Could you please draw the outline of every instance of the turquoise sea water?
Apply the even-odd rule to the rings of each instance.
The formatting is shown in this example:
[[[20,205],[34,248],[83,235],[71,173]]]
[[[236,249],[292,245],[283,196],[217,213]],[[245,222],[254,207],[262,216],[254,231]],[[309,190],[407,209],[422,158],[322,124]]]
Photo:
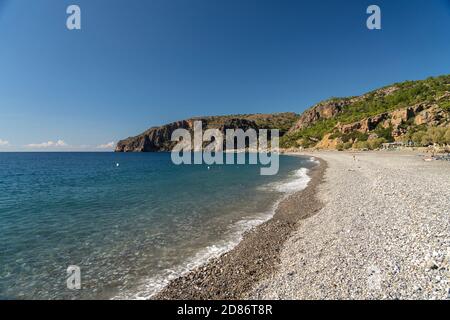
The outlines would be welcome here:
[[[100,153],[0,153],[0,299],[100,299],[147,298],[171,279],[212,257],[232,248],[239,240],[242,232],[271,217],[278,201],[287,193],[304,188],[308,180],[306,171],[315,164],[308,158],[281,156],[279,174],[275,176],[260,176],[258,165],[226,165],[218,166],[194,165],[174,166],[168,153],[132,154]],[[70,264],[81,267],[82,290],[72,291],[66,288],[67,268]]]

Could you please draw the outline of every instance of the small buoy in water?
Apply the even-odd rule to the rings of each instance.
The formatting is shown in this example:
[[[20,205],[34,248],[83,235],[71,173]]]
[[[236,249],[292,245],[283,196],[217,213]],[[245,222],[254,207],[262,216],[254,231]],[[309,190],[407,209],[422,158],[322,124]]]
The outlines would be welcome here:
[[[208,165],[208,170],[210,170],[210,167]]]
[[[116,163],[116,167],[119,167],[121,165],[118,163]]]

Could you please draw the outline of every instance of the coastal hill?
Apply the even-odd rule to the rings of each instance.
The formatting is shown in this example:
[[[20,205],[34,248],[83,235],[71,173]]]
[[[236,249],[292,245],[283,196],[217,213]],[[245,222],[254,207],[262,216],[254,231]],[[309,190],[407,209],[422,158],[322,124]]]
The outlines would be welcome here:
[[[260,114],[234,115],[220,116],[198,117],[172,123],[158,127],[154,127],[137,136],[128,138],[117,143],[116,152],[148,152],[171,151],[176,143],[171,141],[172,133],[177,129],[183,128],[193,132],[194,121],[202,121],[203,125],[203,130],[212,129],[219,129],[222,133],[227,129],[241,129],[245,130],[252,128],[256,130],[261,129],[280,129],[280,135],[286,134],[299,118],[299,114],[290,113]]]
[[[240,128],[245,129],[280,129],[280,147],[287,148],[346,149],[377,149],[382,143],[399,141],[425,147],[433,143],[450,144],[450,74],[418,81],[408,81],[387,86],[359,96],[342,98],[334,98],[318,103],[307,110],[300,116],[294,113],[259,114],[219,116],[193,118],[176,122],[159,127],[154,127],[135,137],[131,137],[118,142],[116,152],[145,152],[170,151],[175,144],[171,140],[171,133],[178,128],[193,129],[194,120],[202,120],[204,129],[215,128],[222,130]]]
[[[370,92],[360,96],[344,98],[333,98],[322,102],[305,111],[297,122],[281,140],[281,145],[285,147],[297,147],[325,149],[374,148],[378,147],[381,143],[398,141],[414,143],[416,145],[427,145],[433,143],[450,143],[450,75],[418,81],[409,81],[395,84]]]

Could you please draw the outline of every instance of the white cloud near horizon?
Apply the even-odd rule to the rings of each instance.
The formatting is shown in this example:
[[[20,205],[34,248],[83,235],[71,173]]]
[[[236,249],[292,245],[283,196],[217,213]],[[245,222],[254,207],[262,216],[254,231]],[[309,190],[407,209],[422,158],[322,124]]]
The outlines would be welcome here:
[[[9,141],[4,140],[0,139],[0,146],[8,146],[9,145]]]
[[[109,142],[109,143],[99,145],[99,146],[96,147],[99,149],[111,149],[115,147],[115,143],[113,142]]]
[[[26,145],[26,147],[33,148],[47,148],[60,147],[64,147],[69,146],[62,140],[57,140],[56,142],[52,141],[45,142],[37,144],[30,144]]]

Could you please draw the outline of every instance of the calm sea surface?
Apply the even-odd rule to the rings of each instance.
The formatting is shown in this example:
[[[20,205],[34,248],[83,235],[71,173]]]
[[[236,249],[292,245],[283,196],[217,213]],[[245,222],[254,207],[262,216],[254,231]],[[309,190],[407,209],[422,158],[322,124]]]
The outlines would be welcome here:
[[[167,153],[126,154],[106,153],[0,153],[0,299],[101,299],[145,298],[152,294],[171,279],[212,257],[232,248],[245,230],[270,218],[278,201],[286,194],[304,188],[308,182],[307,171],[315,164],[308,158],[280,156],[280,173],[275,176],[260,176],[258,165],[224,165],[220,166],[194,165],[175,166]],[[71,264],[81,267],[82,289],[78,291],[67,290],[67,269]]]

